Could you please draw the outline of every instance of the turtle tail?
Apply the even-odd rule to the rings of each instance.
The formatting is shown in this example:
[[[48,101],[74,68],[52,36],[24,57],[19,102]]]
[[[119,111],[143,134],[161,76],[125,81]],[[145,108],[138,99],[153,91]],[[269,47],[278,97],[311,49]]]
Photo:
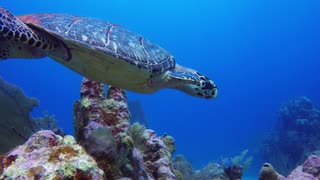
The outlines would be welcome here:
[[[1,7],[0,8],[0,60],[11,58],[41,58],[45,57],[48,53],[50,51],[62,50],[65,55],[66,53],[66,59],[70,58],[70,53],[66,46],[61,41],[49,34],[44,31],[40,31],[36,29],[31,28],[24,23],[7,10]]]

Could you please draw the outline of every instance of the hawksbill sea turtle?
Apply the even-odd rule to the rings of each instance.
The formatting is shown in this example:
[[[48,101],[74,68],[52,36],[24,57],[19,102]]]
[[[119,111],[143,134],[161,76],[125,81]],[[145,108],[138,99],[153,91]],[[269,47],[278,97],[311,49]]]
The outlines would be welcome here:
[[[171,88],[179,90],[193,96],[209,99],[217,96],[217,88],[213,81],[195,70],[178,65],[172,55],[162,48],[146,39],[140,35],[132,32],[118,25],[105,21],[91,18],[74,16],[63,14],[34,14],[19,16],[15,16],[7,10],[0,7],[0,60],[12,58],[42,58],[47,56],[80,74],[90,79],[113,86],[129,90],[140,93],[153,93],[163,88]]]

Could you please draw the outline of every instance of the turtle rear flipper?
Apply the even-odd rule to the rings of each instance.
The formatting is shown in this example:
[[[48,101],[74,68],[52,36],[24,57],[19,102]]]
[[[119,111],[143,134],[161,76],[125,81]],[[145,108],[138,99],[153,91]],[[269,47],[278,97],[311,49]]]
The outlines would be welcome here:
[[[52,36],[44,31],[32,29],[25,24],[11,13],[5,9],[0,7],[0,61],[9,58],[42,58],[46,56],[48,51],[57,51],[57,53],[61,53],[66,54],[66,58],[70,58],[70,54],[67,49],[60,40]]]

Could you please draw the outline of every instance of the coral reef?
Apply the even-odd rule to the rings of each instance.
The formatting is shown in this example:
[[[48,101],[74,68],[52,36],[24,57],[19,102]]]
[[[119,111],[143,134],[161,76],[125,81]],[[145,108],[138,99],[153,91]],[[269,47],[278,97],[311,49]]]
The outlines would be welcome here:
[[[139,149],[143,149],[142,144],[142,143],[144,139],[144,135],[143,137],[146,128],[145,127],[144,125],[137,123],[133,123],[130,127],[130,134],[131,136],[135,147]]]
[[[173,160],[173,168],[180,173],[184,180],[192,179],[195,174],[195,173],[194,169],[193,169],[191,164],[185,159],[183,155],[177,155]]]
[[[272,165],[268,163],[263,164],[263,165],[260,171],[259,180],[309,180],[316,180],[320,179],[320,156],[312,155],[305,160],[303,164],[295,168],[286,178],[283,176],[277,173],[275,169],[273,169]]]
[[[155,132],[149,129],[146,129],[144,133],[143,148],[142,154],[144,154],[144,158],[145,164],[147,169],[152,172],[152,176],[156,179],[176,179],[171,166],[171,154],[170,150],[166,147],[163,141],[157,136]]]
[[[164,134],[161,138],[161,139],[169,150],[172,155],[175,151],[175,141],[173,137],[167,134]]]
[[[109,87],[107,97],[105,96],[104,87],[102,83],[91,81],[87,79],[83,79],[80,95],[81,100],[74,103],[74,117],[75,135],[80,145],[84,146],[89,153],[94,157],[99,165],[104,171],[106,174],[108,179],[118,178],[122,176],[131,176],[132,172],[132,167],[128,167],[129,155],[133,149],[133,143],[131,138],[126,131],[129,129],[129,112],[127,106],[125,94],[123,90],[113,87]]]
[[[226,178],[227,176],[229,180],[241,180],[243,173],[243,169],[240,165],[236,164],[233,165],[225,168],[224,167],[224,171]]]
[[[303,164],[304,165],[299,166],[293,170],[287,178],[287,180],[305,179],[309,179],[311,180],[320,178],[320,157],[315,155],[312,155],[308,157]]]
[[[223,163],[219,164],[214,162],[210,162],[204,167],[200,170],[194,171],[190,163],[181,155],[177,155],[173,161],[173,168],[180,173],[184,180],[205,180],[209,179],[220,180],[239,180],[242,178],[243,172],[244,170],[242,165],[235,163],[242,163],[244,162],[248,165],[246,166],[251,165],[247,162],[251,163],[252,157],[250,157],[246,158],[248,150],[245,150],[239,155],[232,158],[223,158]]]
[[[143,125],[144,127],[148,127],[148,122],[145,116],[142,106],[141,102],[139,100],[135,100],[133,101],[128,101],[128,107],[131,115],[130,118],[130,124],[138,123]]]
[[[229,158],[225,158],[223,159],[223,163],[220,163],[224,166],[231,166],[231,167],[235,165],[241,165],[241,168],[242,166],[243,170],[245,170],[250,167],[250,166],[252,162],[253,156],[248,156],[248,154],[249,150],[248,149],[244,150],[238,155],[234,157]]]
[[[48,115],[48,113],[45,113],[44,117],[32,118],[29,114],[33,108],[39,105],[38,100],[25,96],[23,92],[17,87],[6,82],[0,77],[0,138],[0,154],[4,153],[15,147],[24,143],[31,135],[37,131],[46,129],[48,130],[52,130],[60,135],[64,135],[63,131],[57,127],[57,123],[53,116]]]
[[[138,123],[134,123],[130,128],[130,134],[133,140],[135,149],[140,151],[144,156],[145,163],[148,170],[152,170],[152,176],[158,179],[175,179],[175,173],[173,173],[171,166],[171,155],[175,150],[173,137],[166,134],[160,138],[156,135],[154,131],[147,129],[142,125]]]
[[[205,180],[209,179],[220,180],[228,180],[228,178],[225,173],[224,171],[224,167],[217,163],[209,162],[206,166],[199,171],[198,170],[192,178],[192,180]]]
[[[68,135],[63,137],[59,136],[48,130],[44,130],[36,133],[31,136],[28,141],[0,157],[0,179],[89,179],[104,179],[104,172],[99,168],[94,160],[91,156],[87,155],[84,149],[76,143],[73,137]]]
[[[294,169],[297,165],[302,163],[304,159],[315,151],[320,150],[320,130],[319,132],[320,124],[320,111],[316,109],[308,98],[304,97],[298,97],[289,102],[282,107],[279,112],[279,116],[278,121],[274,130],[268,137],[264,139],[262,146],[260,148],[260,153],[263,160],[271,163],[281,174],[288,175],[290,171]]]
[[[78,141],[79,145],[75,143],[75,141],[70,135],[63,138],[51,131],[40,131],[36,133],[23,145],[1,156],[1,177],[11,179],[17,178],[26,179],[30,178],[37,179],[68,179],[72,178],[87,179],[152,179],[169,180],[173,179],[186,180],[190,179],[194,180],[211,179],[232,180],[241,179],[243,168],[250,165],[252,158],[247,156],[248,150],[243,151],[239,156],[224,159],[227,164],[220,165],[212,162],[199,171],[194,171],[189,163],[181,156],[177,156],[172,164],[171,154],[175,152],[175,142],[174,138],[167,134],[160,137],[153,130],[145,128],[145,125],[137,123],[130,124],[130,114],[128,108],[125,92],[121,89],[114,87],[109,87],[105,96],[104,85],[98,82],[92,81],[87,79],[83,79],[80,94],[81,100],[74,103],[74,121],[75,135]],[[63,133],[57,128],[55,118],[47,114],[43,117],[34,119],[28,119],[31,123],[26,125],[31,128],[30,134],[37,130],[48,129],[56,130],[55,133]],[[14,172],[17,168],[20,172]],[[85,154],[84,148],[89,155]]]
[[[125,92],[117,87],[109,87],[105,97],[104,85],[100,83],[86,79],[84,79],[81,86],[80,101],[74,102],[74,117],[75,135],[80,144],[84,146],[87,150],[96,160],[99,166],[105,173],[107,179],[127,178],[138,179],[176,179],[171,167],[171,153],[162,140],[152,130],[141,127],[136,124],[130,127],[129,119],[130,115],[127,104]]]

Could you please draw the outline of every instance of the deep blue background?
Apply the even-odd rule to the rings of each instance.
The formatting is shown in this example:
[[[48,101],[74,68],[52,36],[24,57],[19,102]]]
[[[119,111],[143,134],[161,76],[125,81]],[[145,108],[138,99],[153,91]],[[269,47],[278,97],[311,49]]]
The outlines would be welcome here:
[[[48,1],[30,0],[26,1],[14,0],[2,0],[1,5],[17,15],[46,12],[59,13],[65,13],[100,18],[119,24],[143,35],[150,40],[159,44],[174,55],[179,64],[191,67],[212,78],[219,87],[219,94],[217,99],[213,100],[198,99],[173,90],[164,90],[152,95],[144,95],[132,93],[128,93],[129,99],[137,99],[141,100],[151,128],[155,130],[160,135],[166,132],[175,137],[177,153],[183,153],[198,169],[209,161],[217,159],[221,155],[228,156],[237,154],[241,151],[248,148],[251,153],[255,151],[261,136],[270,130],[277,117],[276,113],[282,103],[296,96],[306,95],[317,105],[320,101],[319,89],[320,77],[320,25],[320,1],[276,0],[244,0],[240,1],[232,0],[113,0],[85,0],[81,1],[71,0],[56,0]],[[41,60],[9,60],[0,62],[0,74],[4,79],[21,87],[27,95],[40,99],[41,104],[34,114],[39,116],[43,110],[47,110],[56,116],[61,127],[69,133],[73,133],[72,122],[72,112],[73,102],[79,98],[79,90],[82,77],[50,59],[46,58]]]

